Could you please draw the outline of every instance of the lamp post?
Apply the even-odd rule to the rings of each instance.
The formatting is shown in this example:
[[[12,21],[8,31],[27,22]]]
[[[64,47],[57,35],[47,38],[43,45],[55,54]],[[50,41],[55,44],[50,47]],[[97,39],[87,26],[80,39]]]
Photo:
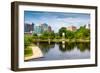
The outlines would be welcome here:
[[[62,36],[62,43],[65,44],[65,33],[63,31]]]
[[[64,40],[65,37],[65,33],[63,31],[62,36]]]

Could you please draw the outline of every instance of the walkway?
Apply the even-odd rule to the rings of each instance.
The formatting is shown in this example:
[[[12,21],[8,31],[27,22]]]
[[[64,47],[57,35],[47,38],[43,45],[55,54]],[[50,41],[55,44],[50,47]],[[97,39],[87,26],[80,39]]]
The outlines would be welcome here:
[[[36,47],[32,47],[33,56],[32,54],[32,56],[24,57],[24,60],[29,60],[37,58],[43,57],[43,54],[39,47],[35,46]]]

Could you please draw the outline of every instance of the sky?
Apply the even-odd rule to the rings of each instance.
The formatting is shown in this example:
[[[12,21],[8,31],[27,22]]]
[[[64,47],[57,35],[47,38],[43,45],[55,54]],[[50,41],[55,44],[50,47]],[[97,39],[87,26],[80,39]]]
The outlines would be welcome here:
[[[24,23],[29,23],[29,24],[33,23],[36,25],[34,26],[39,26],[40,24],[47,23],[50,27],[51,25],[52,30],[54,30],[54,32],[58,32],[58,30],[62,27],[67,27],[72,25],[77,27],[78,29],[80,26],[84,26],[86,24],[90,24],[90,14],[84,13],[76,13],[62,12],[51,12],[37,11],[24,11]]]

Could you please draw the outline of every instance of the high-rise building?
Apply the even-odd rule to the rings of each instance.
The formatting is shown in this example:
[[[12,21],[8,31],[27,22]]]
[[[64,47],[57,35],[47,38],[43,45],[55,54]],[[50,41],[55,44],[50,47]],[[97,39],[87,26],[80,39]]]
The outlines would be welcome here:
[[[40,25],[42,26],[41,27],[44,33],[45,30],[46,31],[48,31],[48,24],[44,23]]]
[[[34,25],[36,24],[32,23],[32,31],[34,31]]]
[[[35,33],[39,35],[41,35],[43,32],[48,31],[46,32],[51,32],[52,31],[51,26],[48,26],[48,24],[44,23],[37,26],[34,26],[34,29],[33,33]]]
[[[34,23],[30,24],[26,23],[24,25],[24,33],[27,34],[32,34],[34,30]]]
[[[34,29],[34,33],[39,34],[43,33],[42,32],[42,30],[41,26],[35,26]]]
[[[76,31],[78,29],[74,26],[69,26],[68,25],[67,30],[73,31]]]
[[[48,31],[51,32],[52,31],[51,26],[48,26]]]

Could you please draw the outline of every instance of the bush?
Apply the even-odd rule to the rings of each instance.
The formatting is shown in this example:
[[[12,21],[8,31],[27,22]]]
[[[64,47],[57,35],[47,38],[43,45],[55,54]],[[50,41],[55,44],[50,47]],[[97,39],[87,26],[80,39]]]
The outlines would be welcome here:
[[[31,44],[32,42],[32,36],[26,35],[24,37],[24,44],[25,48]]]

